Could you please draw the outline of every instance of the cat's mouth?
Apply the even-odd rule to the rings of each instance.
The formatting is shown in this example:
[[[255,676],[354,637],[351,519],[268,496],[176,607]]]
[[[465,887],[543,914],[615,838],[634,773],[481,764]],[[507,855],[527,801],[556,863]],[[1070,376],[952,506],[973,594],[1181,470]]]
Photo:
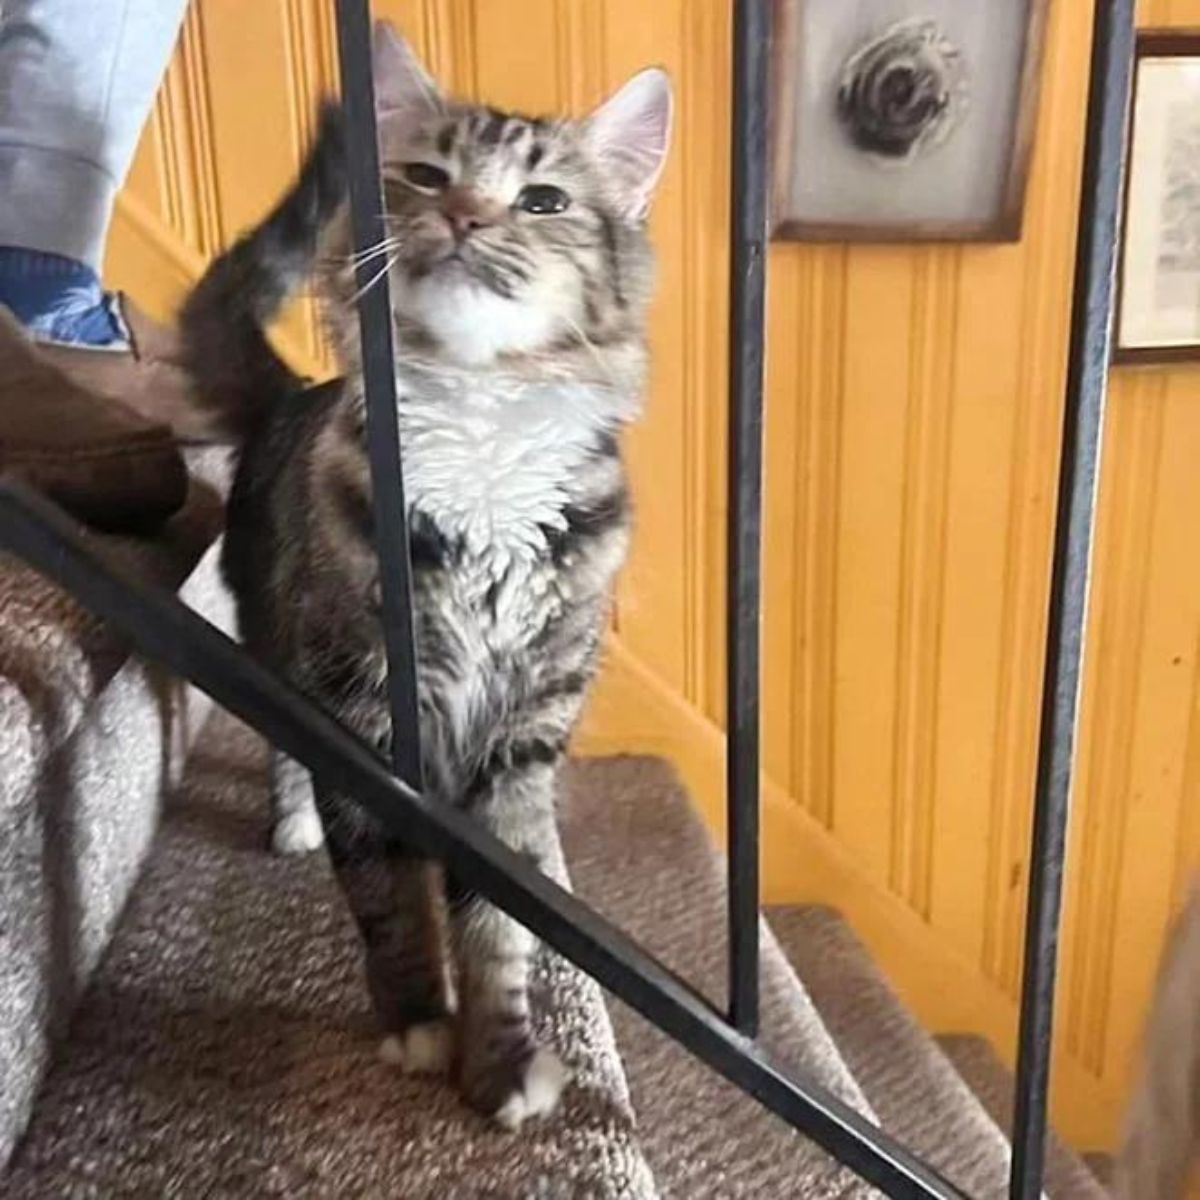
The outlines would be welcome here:
[[[503,295],[508,293],[498,286],[497,272],[487,259],[467,243],[460,242],[449,246],[439,254],[432,255],[409,269],[414,282],[429,278],[436,278],[452,281],[456,278],[466,280]]]

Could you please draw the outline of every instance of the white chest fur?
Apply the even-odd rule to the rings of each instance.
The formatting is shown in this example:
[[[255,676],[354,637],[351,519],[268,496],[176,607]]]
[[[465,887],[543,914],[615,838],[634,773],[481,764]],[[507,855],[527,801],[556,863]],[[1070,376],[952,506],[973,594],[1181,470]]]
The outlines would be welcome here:
[[[470,375],[441,376],[404,367],[397,374],[407,502],[432,517],[444,535],[461,539],[468,555],[495,577],[545,552],[548,530],[566,529],[564,509],[571,500],[575,477],[601,431],[616,424],[617,403],[607,390],[569,382],[473,381]]]

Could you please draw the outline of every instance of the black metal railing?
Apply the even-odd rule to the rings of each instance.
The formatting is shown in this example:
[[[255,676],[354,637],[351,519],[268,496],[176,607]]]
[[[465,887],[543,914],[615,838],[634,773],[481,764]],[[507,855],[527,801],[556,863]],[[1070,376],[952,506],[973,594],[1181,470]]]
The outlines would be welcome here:
[[[747,1036],[756,1036],[758,1027],[760,754],[760,640],[763,401],[765,305],[765,247],[767,212],[767,152],[771,3],[739,3],[734,30],[731,201],[730,356],[727,642],[728,647],[726,793],[728,853],[729,1006],[731,1022]]]
[[[730,1006],[724,1013],[589,907],[551,881],[454,808],[430,802],[421,795],[411,588],[386,284],[361,290],[359,302],[378,551],[381,562],[395,751],[391,765],[172,595],[131,582],[104,561],[61,510],[17,482],[0,481],[0,546],[24,558],[125,634],[139,651],[188,679],[336,789],[357,798],[388,830],[472,881],[478,890],[722,1075],[890,1196],[965,1200],[965,1194],[863,1116],[820,1087],[781,1074],[753,1041],[758,1015],[758,784],[762,408],[768,45],[771,0],[738,0],[735,6],[731,324],[729,643],[730,657],[728,754]],[[1106,388],[1114,267],[1133,44],[1133,0],[1098,0],[1089,105],[1035,806],[1016,1094],[1011,1200],[1035,1200],[1041,1188],[1062,880],[1100,432]],[[344,100],[348,118],[352,216],[357,249],[376,242],[381,216],[367,0],[338,0],[338,19]]]
[[[1061,448],[1027,903],[1014,1120],[1010,1200],[1032,1200],[1040,1195],[1043,1176],[1062,893],[1091,558],[1100,445],[1108,378],[1116,265],[1135,39],[1134,0],[1099,0],[1096,4],[1079,214],[1064,417]]]

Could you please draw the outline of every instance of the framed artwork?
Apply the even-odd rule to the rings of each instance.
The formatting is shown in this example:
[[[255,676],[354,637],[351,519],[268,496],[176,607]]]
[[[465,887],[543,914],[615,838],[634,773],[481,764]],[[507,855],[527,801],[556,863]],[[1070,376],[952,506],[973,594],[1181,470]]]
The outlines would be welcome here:
[[[1029,162],[1035,130],[1044,27],[1049,0],[776,0],[772,126],[772,236],[779,238],[820,241],[1017,240],[1020,235]]]
[[[1126,167],[1125,207],[1120,252],[1114,358],[1118,362],[1166,362],[1200,358],[1200,33],[1146,31],[1138,36],[1130,136]]]

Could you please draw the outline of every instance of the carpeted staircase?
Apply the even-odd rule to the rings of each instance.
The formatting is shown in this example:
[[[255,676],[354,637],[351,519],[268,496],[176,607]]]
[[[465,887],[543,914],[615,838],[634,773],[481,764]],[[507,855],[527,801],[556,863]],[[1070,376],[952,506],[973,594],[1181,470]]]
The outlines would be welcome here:
[[[573,1070],[561,1112],[513,1138],[472,1115],[441,1082],[404,1077],[378,1060],[353,932],[323,855],[281,861],[268,853],[264,745],[223,712],[211,716],[192,752],[183,786],[169,790],[197,716],[183,721],[184,695],[121,654],[62,597],[41,604],[78,636],[39,641],[43,655],[88,643],[75,684],[30,711],[29,663],[0,642],[0,701],[6,702],[5,824],[0,826],[0,1164],[0,1194],[12,1200],[106,1197],[394,1197],[406,1200],[698,1200],[868,1197],[875,1192],[809,1142],[777,1121],[549,951],[539,955],[535,1004],[542,1030]],[[819,1082],[911,1145],[973,1196],[997,1200],[1006,1194],[1008,1079],[986,1046],[974,1039],[932,1040],[901,1005],[849,928],[831,911],[807,907],[768,913],[761,960],[764,1040],[780,1063]],[[617,758],[576,761],[566,773],[561,803],[562,879],[720,1003],[724,984],[724,880],[721,862],[670,768],[656,759]],[[214,616],[228,616],[199,534],[167,577]],[[1105,1192],[1077,1156],[1055,1142],[1047,1187],[1052,1200],[1099,1200]],[[120,767],[150,760],[153,771]],[[104,803],[83,803],[92,788]]]

